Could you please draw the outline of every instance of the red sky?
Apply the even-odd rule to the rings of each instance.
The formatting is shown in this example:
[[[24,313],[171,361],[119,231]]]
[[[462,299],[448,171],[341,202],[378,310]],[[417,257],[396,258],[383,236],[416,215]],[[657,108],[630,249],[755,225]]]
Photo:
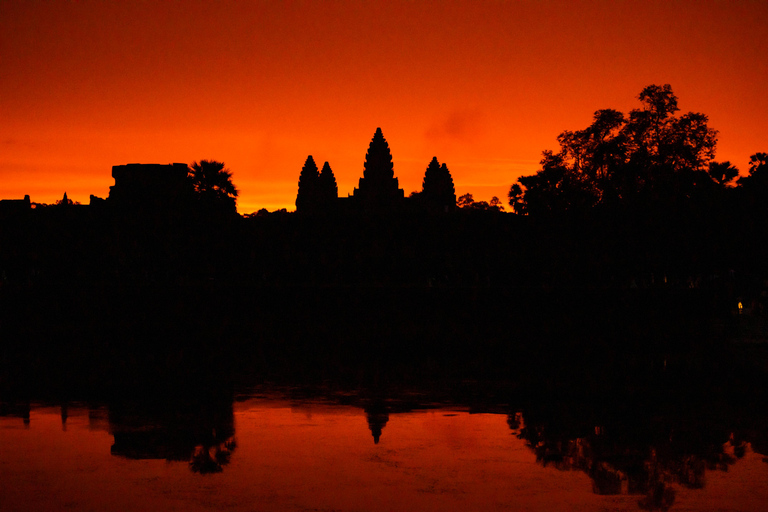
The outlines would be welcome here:
[[[198,2],[194,1],[36,2],[0,0],[0,198],[20,198],[29,193],[33,202],[52,202],[64,195],[87,204],[90,194],[107,197],[112,165],[131,163],[165,163],[212,159],[226,162],[241,193],[237,208],[242,213],[284,207],[293,210],[299,172],[308,154],[332,165],[342,197],[351,193],[362,173],[365,152],[376,127],[381,127],[393,153],[395,173],[406,193],[420,189],[426,167],[433,155],[450,167],[458,194],[473,193],[476,199],[503,198],[518,175],[535,173],[542,150],[557,148],[556,137],[562,130],[586,128],[597,108],[615,108],[625,112],[639,105],[635,97],[645,85],[671,83],[682,110],[707,113],[711,126],[720,131],[717,160],[729,160],[746,173],[749,155],[768,148],[768,1],[623,2],[619,1],[356,2]]]

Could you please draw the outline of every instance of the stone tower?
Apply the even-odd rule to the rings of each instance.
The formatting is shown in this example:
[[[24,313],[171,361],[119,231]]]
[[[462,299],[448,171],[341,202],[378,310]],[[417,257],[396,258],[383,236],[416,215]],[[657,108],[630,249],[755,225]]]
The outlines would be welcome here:
[[[380,128],[377,128],[366,154],[363,177],[359,181],[359,187],[354,190],[353,195],[361,208],[371,210],[391,210],[402,206],[404,199],[404,191],[399,188],[398,180],[394,175],[392,156],[387,142]]]
[[[318,202],[318,188],[319,174],[317,166],[312,155],[308,155],[299,177],[298,190],[296,201],[297,212],[316,211]]]
[[[456,198],[455,189],[452,177],[445,162],[441,166],[436,157],[433,158],[426,170],[423,182],[423,187],[421,195],[421,200],[424,206],[431,211],[440,212],[448,212],[456,209]]]

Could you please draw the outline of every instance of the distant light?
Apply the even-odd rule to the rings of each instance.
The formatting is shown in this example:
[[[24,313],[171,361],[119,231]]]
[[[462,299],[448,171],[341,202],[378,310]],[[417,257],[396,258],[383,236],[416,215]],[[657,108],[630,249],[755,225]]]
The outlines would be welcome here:
[[[742,314],[743,312],[743,306],[742,302],[738,302],[738,308],[739,314]]]

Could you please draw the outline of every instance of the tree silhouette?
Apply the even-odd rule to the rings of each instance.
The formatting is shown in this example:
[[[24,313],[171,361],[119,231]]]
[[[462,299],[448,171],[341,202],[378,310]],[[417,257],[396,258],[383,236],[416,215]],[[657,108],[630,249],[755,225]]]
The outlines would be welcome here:
[[[467,208],[471,208],[474,203],[474,199],[472,193],[468,193],[459,197],[457,202],[457,206],[462,209]]]
[[[236,201],[239,191],[232,182],[232,173],[226,168],[224,163],[211,160],[202,160],[199,163],[194,161],[189,170],[189,179],[197,196],[206,207],[232,212],[236,212]]]
[[[474,201],[473,194],[469,193],[459,197],[456,205],[463,210],[478,211],[504,212],[504,207],[500,200],[495,196],[493,196],[490,202],[482,201]]]
[[[315,210],[318,200],[318,184],[320,177],[317,166],[312,156],[313,155],[309,155],[306,160],[299,177],[298,190],[296,201],[297,212],[303,212]]]
[[[436,157],[433,157],[426,170],[423,182],[422,191],[420,195],[420,199],[427,208],[434,211],[446,212],[456,208],[456,195],[453,180],[446,164],[440,165]]]
[[[737,168],[732,165],[729,161],[721,162],[715,162],[713,161],[709,163],[708,173],[714,182],[722,186],[726,186],[732,182],[737,177],[739,172]]]
[[[605,109],[596,111],[591,125],[584,130],[563,132],[558,136],[559,152],[544,151],[540,170],[535,175],[520,177],[508,192],[509,203],[517,213],[538,214],[588,209],[599,204],[610,206],[634,201],[639,197],[668,200],[690,197],[697,189],[711,184],[713,180],[724,185],[735,176],[729,166],[708,168],[714,156],[717,132],[707,125],[707,116],[699,113],[688,113],[678,117],[677,98],[668,84],[662,86],[652,85],[643,89],[638,97],[642,108],[632,110],[627,117],[617,110]]]
[[[519,183],[514,183],[511,187],[508,193],[508,201],[514,212],[520,214],[526,214],[526,204],[524,200],[524,193],[522,188]]]
[[[757,190],[768,191],[768,153],[761,152],[751,155],[750,160],[749,175],[738,179],[738,184],[746,189],[757,191]]]
[[[203,474],[210,474],[222,472],[225,465],[229,464],[231,455],[237,445],[234,436],[221,442],[205,443],[196,446],[190,458],[189,467],[193,472]]]

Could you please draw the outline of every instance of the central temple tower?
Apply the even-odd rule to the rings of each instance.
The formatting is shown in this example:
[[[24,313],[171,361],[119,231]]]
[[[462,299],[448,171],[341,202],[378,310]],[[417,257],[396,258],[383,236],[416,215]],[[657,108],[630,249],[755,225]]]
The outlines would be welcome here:
[[[362,208],[372,210],[387,210],[399,208],[404,203],[404,190],[399,188],[398,180],[394,175],[392,157],[388,144],[383,135],[381,128],[377,128],[366,154],[363,177],[359,181],[359,187],[354,189],[353,196]]]

